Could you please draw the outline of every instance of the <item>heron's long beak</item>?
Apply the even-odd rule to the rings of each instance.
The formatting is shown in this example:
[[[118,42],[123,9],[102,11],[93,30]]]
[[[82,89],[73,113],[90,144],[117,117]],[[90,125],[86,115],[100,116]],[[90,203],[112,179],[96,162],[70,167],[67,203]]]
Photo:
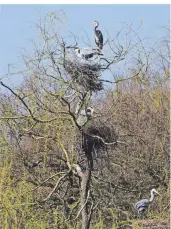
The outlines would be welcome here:
[[[95,109],[93,112],[95,114],[99,114],[99,111],[98,113]]]
[[[161,195],[159,192],[155,191],[160,197]]]

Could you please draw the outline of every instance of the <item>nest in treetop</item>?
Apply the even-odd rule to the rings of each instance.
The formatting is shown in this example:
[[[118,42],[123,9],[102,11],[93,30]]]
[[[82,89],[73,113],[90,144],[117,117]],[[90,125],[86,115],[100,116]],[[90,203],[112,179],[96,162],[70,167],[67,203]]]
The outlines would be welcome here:
[[[102,83],[99,79],[100,75],[100,68],[99,64],[95,63],[94,64],[82,63],[75,61],[68,60],[65,64],[65,69],[70,75],[72,79],[87,91],[91,90],[92,91],[99,91],[103,89],[103,87]]]
[[[83,134],[84,144],[83,142],[83,147],[85,151],[90,152],[94,149],[99,150],[97,149],[103,148],[109,146],[116,146],[117,142],[117,136],[114,128],[113,127],[102,124],[94,126],[93,122],[91,126],[90,124],[87,128],[84,129]]]

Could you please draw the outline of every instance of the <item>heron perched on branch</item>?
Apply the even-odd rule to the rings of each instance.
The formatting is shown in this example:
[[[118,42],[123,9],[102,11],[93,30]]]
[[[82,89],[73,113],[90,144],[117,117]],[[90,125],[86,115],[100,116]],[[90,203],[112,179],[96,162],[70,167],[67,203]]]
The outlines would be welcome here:
[[[78,103],[76,107],[75,115],[76,113],[76,116],[79,112],[81,114],[79,115],[86,116],[89,118],[91,118],[92,117],[94,112],[94,108],[90,106],[84,109],[81,109],[80,111],[80,103]]]
[[[94,32],[95,42],[99,49],[102,50],[103,46],[103,36],[101,31],[96,29],[98,28],[99,25],[99,22],[98,21],[94,21],[93,24],[95,25],[94,30]]]
[[[140,213],[147,213],[149,205],[153,202],[154,198],[154,193],[159,194],[157,195],[161,195],[154,189],[152,189],[150,193],[151,193],[151,195],[150,199],[145,199],[138,201],[135,205],[135,207],[139,214]]]
[[[81,126],[82,126],[89,120],[93,117],[94,109],[95,108],[88,106],[90,107],[84,108],[83,107],[80,111],[80,105],[82,104],[78,103],[76,107],[75,115],[77,116],[77,123]]]

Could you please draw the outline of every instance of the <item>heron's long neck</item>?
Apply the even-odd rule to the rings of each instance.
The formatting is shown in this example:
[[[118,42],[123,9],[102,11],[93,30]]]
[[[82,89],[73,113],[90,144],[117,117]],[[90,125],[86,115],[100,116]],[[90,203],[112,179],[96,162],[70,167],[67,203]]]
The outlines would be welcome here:
[[[151,196],[149,200],[149,202],[152,202],[154,198],[154,194],[152,190],[151,192]]]
[[[97,24],[94,28],[95,32],[97,30],[98,26]]]

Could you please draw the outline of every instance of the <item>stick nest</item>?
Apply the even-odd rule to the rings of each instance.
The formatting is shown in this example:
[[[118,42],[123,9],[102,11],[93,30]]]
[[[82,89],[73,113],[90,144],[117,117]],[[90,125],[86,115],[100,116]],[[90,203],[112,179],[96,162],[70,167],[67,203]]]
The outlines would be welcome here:
[[[95,125],[97,126],[92,125],[85,129],[83,134],[84,142],[84,148],[87,152],[91,152],[94,149],[99,150],[97,149],[103,148],[107,146],[116,146],[117,142],[117,136],[114,128],[103,124],[104,125]],[[111,144],[112,143],[114,144]]]
[[[91,90],[92,91],[101,91],[103,88],[102,82],[99,80],[100,74],[100,65],[96,63],[92,64],[84,63],[79,63],[77,60],[73,61],[68,60],[65,64],[65,69],[69,74],[73,80],[87,91]]]

